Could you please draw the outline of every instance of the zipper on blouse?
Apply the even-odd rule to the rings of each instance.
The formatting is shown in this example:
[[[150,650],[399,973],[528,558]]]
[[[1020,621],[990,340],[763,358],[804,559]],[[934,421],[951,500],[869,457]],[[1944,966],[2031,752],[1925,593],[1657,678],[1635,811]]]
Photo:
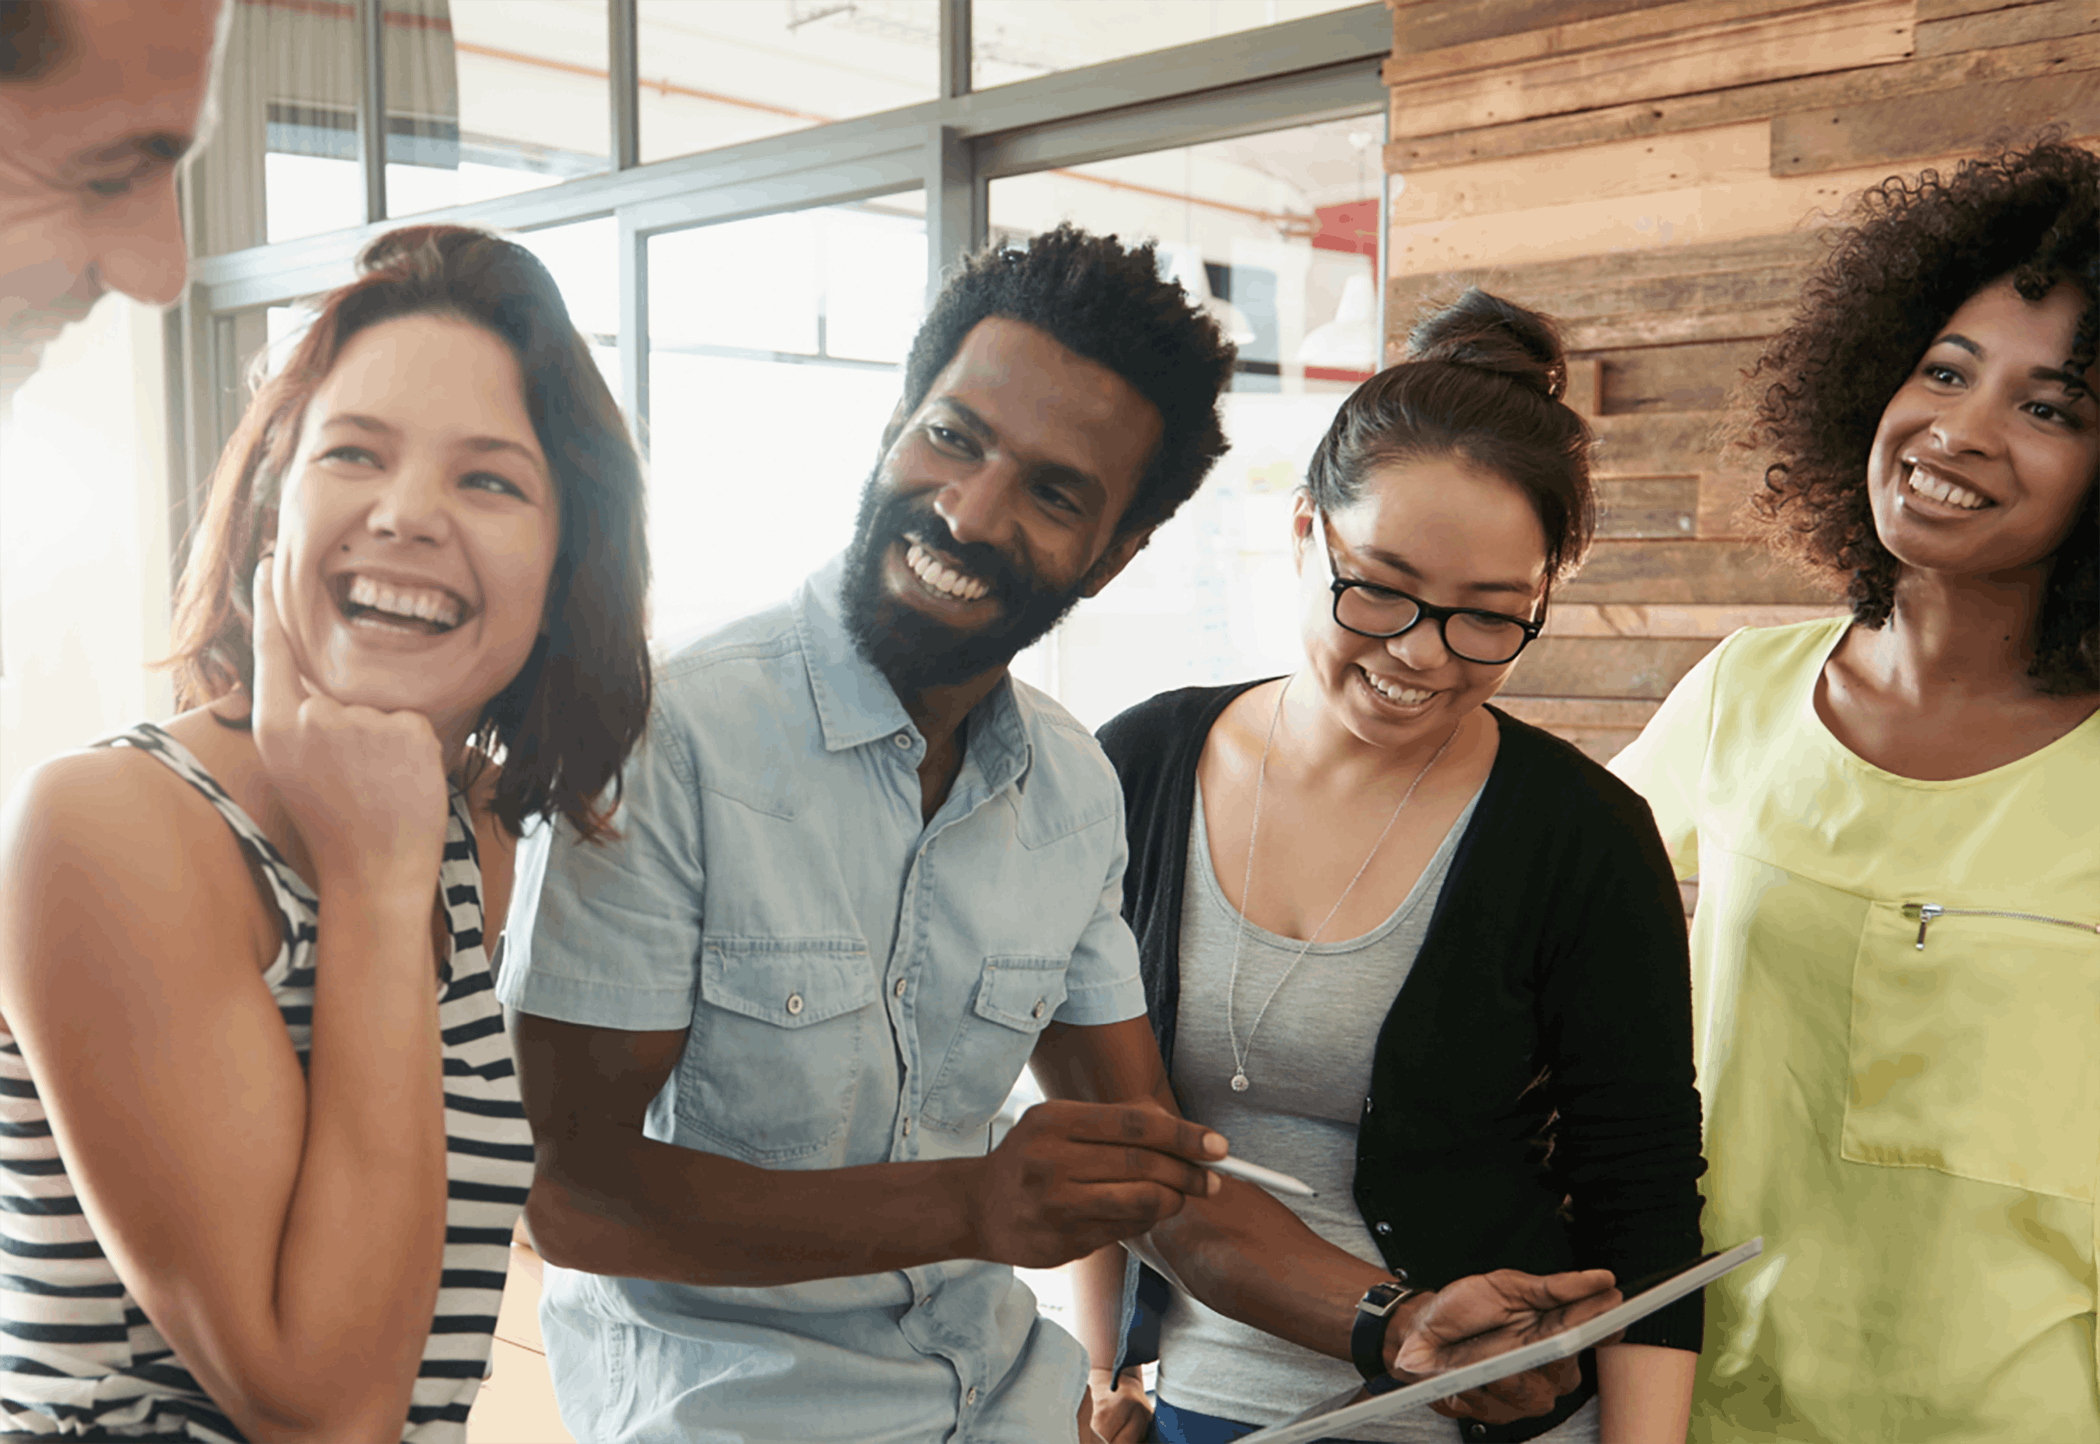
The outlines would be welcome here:
[[[1973,916],[2015,919],[2071,928],[2100,936],[2100,924],[2017,911],[1967,908],[1948,908],[1936,903],[1903,903],[1901,909],[1904,917],[1919,923],[1915,947],[1921,951],[1925,948],[1927,931],[1931,923],[1940,917]]]

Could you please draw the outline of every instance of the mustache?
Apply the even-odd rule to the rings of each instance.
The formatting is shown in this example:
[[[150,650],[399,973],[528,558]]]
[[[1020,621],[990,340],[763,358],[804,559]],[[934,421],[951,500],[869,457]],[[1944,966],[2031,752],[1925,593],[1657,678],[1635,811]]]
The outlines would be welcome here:
[[[942,554],[969,575],[985,583],[995,598],[1008,608],[1017,608],[1045,594],[1046,589],[991,543],[960,543],[944,520],[929,506],[914,505],[908,498],[897,497],[884,506],[876,521],[879,529],[902,540],[907,533],[915,535],[925,548]]]

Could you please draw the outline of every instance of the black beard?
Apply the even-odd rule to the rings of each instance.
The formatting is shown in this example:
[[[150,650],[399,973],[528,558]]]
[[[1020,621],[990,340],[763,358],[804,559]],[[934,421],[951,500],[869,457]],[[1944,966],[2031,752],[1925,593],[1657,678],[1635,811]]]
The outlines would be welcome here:
[[[1016,654],[1049,632],[1083,595],[1084,576],[1067,588],[1050,588],[1024,572],[994,546],[959,543],[926,498],[923,502],[881,486],[879,467],[864,487],[853,541],[846,554],[843,594],[844,619],[857,649],[884,675],[901,700],[912,701],[931,688],[957,684],[1007,665]],[[929,549],[943,553],[969,575],[985,583],[998,608],[998,618],[978,631],[962,632],[898,602],[887,593],[882,574],[888,549],[909,531]]]

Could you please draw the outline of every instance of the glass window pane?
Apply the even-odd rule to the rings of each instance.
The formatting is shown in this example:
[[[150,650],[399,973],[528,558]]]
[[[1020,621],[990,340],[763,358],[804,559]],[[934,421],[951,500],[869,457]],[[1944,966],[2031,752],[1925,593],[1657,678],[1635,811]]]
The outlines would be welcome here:
[[[606,0],[569,0],[523,4],[510,0],[384,0],[388,213],[396,217],[528,190],[603,171],[609,166],[608,18]]]
[[[1048,688],[1089,727],[1163,688],[1214,683],[1291,669],[1299,663],[1294,572],[1288,543],[1291,496],[1340,399],[1378,365],[1376,262],[1384,118],[1367,116],[991,182],[990,217],[994,235],[1021,239],[1067,219],[1092,231],[1158,240],[1161,268],[1200,297],[1240,346],[1238,366],[1222,410],[1231,448],[1196,495],[1103,594],[1076,609],[1055,635]]]
[[[222,253],[362,224],[366,218],[356,130],[358,31],[353,7],[346,5],[291,6],[260,0],[238,0],[216,94],[218,121],[193,175],[197,204],[195,240],[199,254]]]
[[[645,163],[934,99],[938,90],[939,0],[638,0],[640,157]]]
[[[849,541],[861,488],[876,460],[881,433],[899,397],[902,358],[920,318],[927,267],[922,197],[916,193],[875,202],[756,218],[656,236],[649,242],[650,410],[650,534],[656,559],[650,635],[666,647],[788,595],[801,578]]]
[[[1115,4],[1102,0],[973,0],[971,25],[973,88],[982,89],[1126,56],[1134,55],[1361,5],[1364,0],[1145,0],[1140,4]]]

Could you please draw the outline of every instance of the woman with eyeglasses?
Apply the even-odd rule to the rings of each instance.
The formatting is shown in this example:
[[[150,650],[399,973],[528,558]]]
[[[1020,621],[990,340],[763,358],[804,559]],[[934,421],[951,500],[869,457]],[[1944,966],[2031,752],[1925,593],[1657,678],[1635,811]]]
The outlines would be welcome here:
[[[1124,784],[1131,855],[1124,910],[1137,935],[1153,1023],[1182,1109],[1232,1138],[1236,1155],[1309,1181],[1318,1196],[1286,1199],[1303,1226],[1287,1237],[1217,1238],[1199,1278],[1184,1267],[1159,1316],[1157,1408],[1148,1435],[1127,1320],[1153,1284],[1109,1250],[1080,1265],[1080,1329],[1093,1357],[1094,1424],[1106,1440],[1227,1441],[1391,1368],[1386,1346],[1461,1275],[1605,1268],[1623,1282],[1688,1261],[1699,1252],[1700,1111],[1693,1081],[1685,926],[1670,866],[1645,803],[1577,750],[1487,705],[1543,624],[1550,592],[1582,559],[1594,527],[1587,427],[1562,400],[1566,363],[1550,321],[1475,289],[1416,329],[1409,358],[1348,397],[1314,456],[1293,513],[1305,665],[1287,678],[1165,693],[1122,714],[1100,733]],[[1575,1369],[1489,1387],[1362,1431],[1362,1440],[1682,1440],[1702,1323],[1696,1294],[1649,1317]],[[1212,1228],[1204,1200],[1158,1231]]]

